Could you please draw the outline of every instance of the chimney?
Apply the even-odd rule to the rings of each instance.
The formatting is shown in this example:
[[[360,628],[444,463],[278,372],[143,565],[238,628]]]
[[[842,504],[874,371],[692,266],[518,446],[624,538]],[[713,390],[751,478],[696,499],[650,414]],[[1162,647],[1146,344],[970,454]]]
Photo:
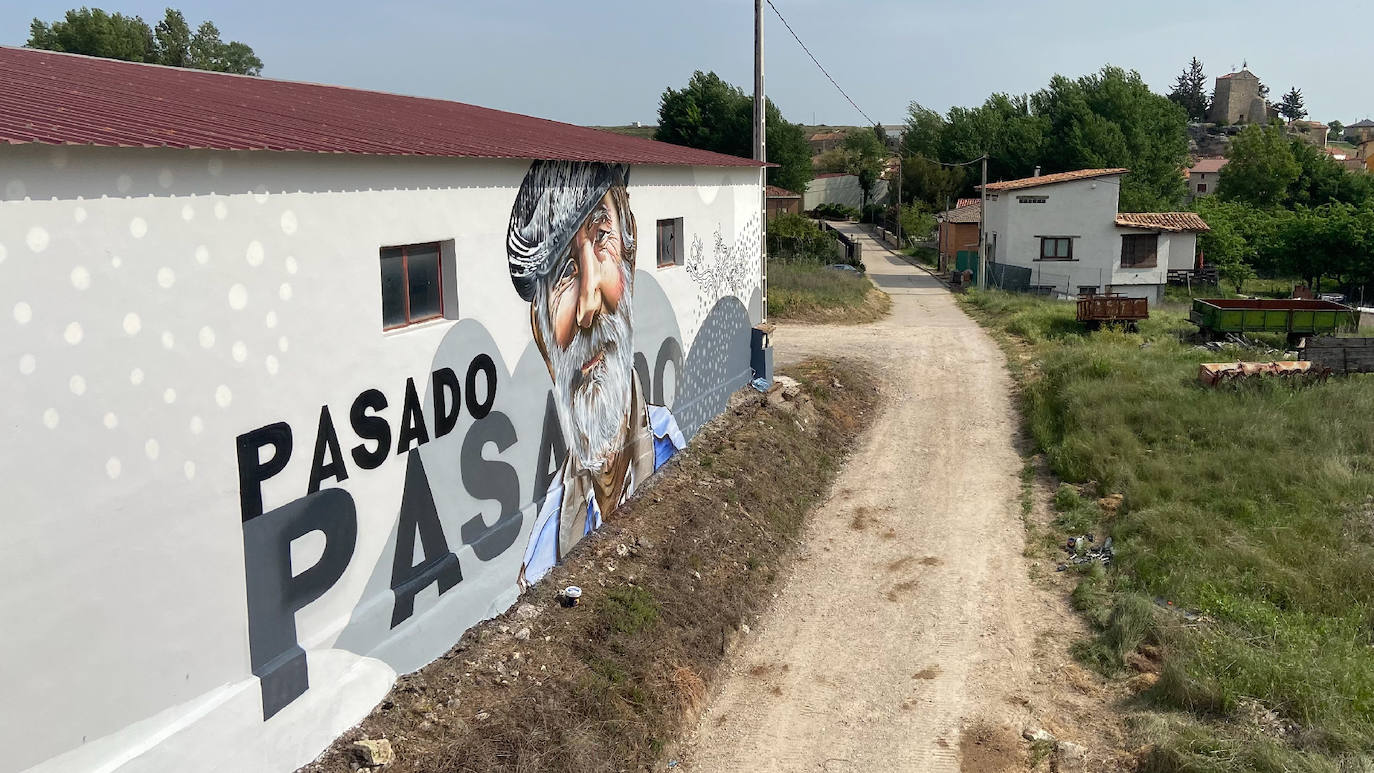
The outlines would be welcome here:
[[[1041,168],[1039,165],[1035,165],[1033,177],[1037,177],[1041,176]]]

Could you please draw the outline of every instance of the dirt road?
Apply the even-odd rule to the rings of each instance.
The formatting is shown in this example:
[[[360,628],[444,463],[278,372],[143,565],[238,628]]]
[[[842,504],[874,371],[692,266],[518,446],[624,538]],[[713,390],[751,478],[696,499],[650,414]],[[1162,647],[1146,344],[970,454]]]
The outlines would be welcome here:
[[[872,431],[844,468],[830,497],[812,518],[794,572],[733,662],[730,674],[713,696],[683,756],[692,771],[959,771],[961,729],[985,720],[1020,729],[1036,681],[1037,614],[1058,610],[1028,579],[1019,502],[1021,460],[1014,447],[1017,424],[1002,352],[932,277],[895,257],[853,226],[852,233],[863,238],[868,275],[894,299],[891,317],[867,326],[781,326],[774,338],[780,364],[814,354],[863,358],[878,367],[886,393]]]

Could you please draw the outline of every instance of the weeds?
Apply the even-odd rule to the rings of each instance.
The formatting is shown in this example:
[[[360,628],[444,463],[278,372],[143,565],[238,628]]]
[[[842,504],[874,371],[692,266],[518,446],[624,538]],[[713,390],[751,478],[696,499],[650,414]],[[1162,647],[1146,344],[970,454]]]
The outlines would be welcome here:
[[[860,273],[832,269],[812,264],[770,262],[768,268],[768,311],[770,318],[787,319],[838,321],[859,323],[872,321],[886,315],[891,300]]]
[[[1102,521],[1103,512],[1079,490],[1094,481],[1097,494],[1121,493],[1125,500],[1110,521],[1116,556],[1111,570],[1087,570],[1073,594],[1073,604],[1098,626],[1099,635],[1076,652],[1104,672],[1115,670],[1141,642],[1157,642],[1163,654],[1162,678],[1149,694],[1170,720],[1152,729],[1143,771],[1337,770],[1374,755],[1374,571],[1374,379],[1356,375],[1309,387],[1260,381],[1230,391],[1205,389],[1195,382],[1198,363],[1218,359],[1217,352],[1195,349],[1186,337],[1193,329],[1179,314],[1155,310],[1137,334],[1111,329],[1089,334],[1074,321],[1074,305],[1011,294],[972,292],[962,297],[969,311],[1003,337],[1012,336],[1029,360],[1015,367],[1027,429],[1054,474],[1066,482],[1054,495],[1057,528],[1070,535]],[[1261,703],[1302,731],[1279,739],[1255,730],[1241,707]],[[1240,352],[1226,358],[1271,359],[1263,352]]]

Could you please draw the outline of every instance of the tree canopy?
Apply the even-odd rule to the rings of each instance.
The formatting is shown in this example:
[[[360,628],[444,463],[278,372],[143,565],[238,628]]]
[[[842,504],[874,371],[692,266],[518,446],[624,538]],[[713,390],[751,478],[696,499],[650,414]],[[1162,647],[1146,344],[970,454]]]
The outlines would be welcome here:
[[[167,8],[163,19],[152,28],[140,17],[106,12],[101,9],[83,7],[67,11],[64,18],[48,23],[36,18],[32,21],[26,46],[31,48],[171,66],[247,75],[260,75],[263,63],[250,46],[239,41],[223,42],[217,27],[207,19],[193,32],[180,10]]]
[[[748,158],[753,156],[753,98],[738,87],[730,85],[714,73],[696,71],[683,89],[666,88],[661,98],[656,140]],[[786,121],[771,100],[767,100],[765,117],[768,160],[780,166],[766,170],[768,183],[803,194],[813,175],[810,146],[801,127]]]
[[[1308,113],[1304,108],[1302,95],[1299,89],[1292,87],[1289,92],[1285,93],[1276,111],[1289,121],[1304,119]]]
[[[1176,80],[1175,86],[1168,96],[1170,100],[1182,107],[1190,120],[1200,122],[1205,120],[1209,102],[1206,90],[1207,85],[1202,63],[1195,56]]]
[[[1122,182],[1120,205],[1123,211],[1148,211],[1180,207],[1186,188],[1181,172],[1189,154],[1185,110],[1165,97],[1152,92],[1136,72],[1109,66],[1094,74],[1075,79],[1055,75],[1047,87],[1026,97],[994,93],[979,108],[954,107],[944,116],[915,103],[910,106],[903,143],[905,153],[956,164],[988,154],[989,180],[1029,177],[1039,165],[1047,173],[1106,167],[1125,167],[1132,171]]]

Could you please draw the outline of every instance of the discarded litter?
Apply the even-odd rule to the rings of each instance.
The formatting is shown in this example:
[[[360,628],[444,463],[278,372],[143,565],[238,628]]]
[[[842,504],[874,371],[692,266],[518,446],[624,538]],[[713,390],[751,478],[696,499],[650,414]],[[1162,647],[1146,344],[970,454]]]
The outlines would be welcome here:
[[[577,605],[582,595],[582,591],[580,587],[576,586],[567,586],[559,596],[559,601],[562,606],[567,607],[572,607]]]
[[[1094,535],[1090,533],[1070,538],[1066,541],[1064,548],[1069,557],[1066,561],[1058,564],[1057,571],[1065,571],[1072,565],[1081,565],[1093,563],[1099,563],[1105,566],[1111,564],[1113,557],[1113,538],[1107,537],[1100,546],[1096,544]]]

